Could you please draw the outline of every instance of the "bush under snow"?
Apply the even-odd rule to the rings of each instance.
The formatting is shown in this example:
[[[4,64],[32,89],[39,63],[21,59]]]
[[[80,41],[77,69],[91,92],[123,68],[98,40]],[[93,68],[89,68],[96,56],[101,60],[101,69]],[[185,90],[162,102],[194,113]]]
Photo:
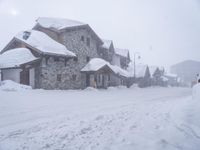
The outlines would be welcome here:
[[[0,82],[0,90],[7,91],[16,91],[27,90],[31,90],[32,88],[32,87],[25,85],[19,84],[10,80],[7,80]]]

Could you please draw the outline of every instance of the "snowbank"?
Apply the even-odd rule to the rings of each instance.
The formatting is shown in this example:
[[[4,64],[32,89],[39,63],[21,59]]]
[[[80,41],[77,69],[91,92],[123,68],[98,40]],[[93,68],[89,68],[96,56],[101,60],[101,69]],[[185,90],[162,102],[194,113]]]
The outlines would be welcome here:
[[[83,90],[85,91],[98,91],[98,89],[92,87],[88,87]]]
[[[5,52],[1,55],[0,56],[0,68],[5,68],[18,67],[22,64],[27,63],[38,59],[31,53],[29,49],[23,48],[15,48],[17,49],[13,49]]]
[[[186,110],[187,114],[187,116],[185,120],[184,127],[184,132],[188,133],[194,136],[190,139],[189,139],[188,143],[195,143],[195,141],[197,145],[199,145],[200,131],[200,84],[198,84],[193,87],[193,97],[189,102]]]
[[[0,82],[0,90],[5,91],[18,91],[27,90],[31,90],[32,88],[32,87],[24,85],[19,84],[10,80],[7,80]]]
[[[195,100],[199,100],[199,104],[200,102],[200,84],[198,84],[194,86],[193,89],[193,99]]]

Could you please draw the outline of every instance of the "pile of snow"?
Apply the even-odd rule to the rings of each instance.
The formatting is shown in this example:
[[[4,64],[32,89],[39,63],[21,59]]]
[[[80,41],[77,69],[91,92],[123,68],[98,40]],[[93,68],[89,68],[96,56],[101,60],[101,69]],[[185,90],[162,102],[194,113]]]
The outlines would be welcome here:
[[[119,55],[124,57],[128,57],[129,51],[130,50],[126,49],[115,48],[115,53]]]
[[[90,60],[88,64],[87,63],[85,67],[81,69],[82,72],[97,71],[102,68],[107,66],[108,67],[116,74],[124,77],[130,77],[129,71],[128,73],[126,70],[125,70],[117,66],[112,65],[108,62],[100,58],[94,58]]]
[[[79,26],[86,25],[86,24],[81,22],[67,19],[55,18],[54,18],[41,17],[37,19],[37,23],[41,26],[45,28],[50,28],[56,30],[61,30],[66,28]]]
[[[34,56],[33,55],[30,51],[29,49],[23,48],[15,48],[17,49],[12,49],[7,51],[0,55],[0,68],[7,68],[18,67],[23,64],[39,59]]]
[[[111,86],[110,88],[109,86],[107,90],[124,90],[122,89],[126,90],[128,88],[125,86]]]
[[[186,119],[186,123],[188,127],[186,130],[187,132],[190,131],[194,136],[195,137],[199,140],[197,142],[196,139],[192,142],[195,143],[195,142],[199,143],[200,133],[200,84],[198,84],[193,87],[193,99],[189,101],[187,108],[187,112],[188,114]]]
[[[51,38],[46,34],[42,32],[34,30],[29,30],[31,31],[24,31],[19,33],[14,37],[16,38],[35,48],[41,52],[41,53],[46,54],[61,55],[75,57],[76,55],[72,52],[68,50],[67,50],[65,46],[59,43]],[[24,35],[26,34],[29,34],[27,38],[28,39],[24,39]]]
[[[88,87],[83,90],[88,91],[97,91],[99,90],[93,87]]]
[[[6,80],[1,82],[0,83],[0,90],[5,91],[19,91],[26,90],[30,90],[33,88],[31,87],[26,85],[22,85],[17,83],[10,80]]]
[[[199,104],[200,102],[200,84],[198,84],[194,86],[193,89],[193,99],[195,100],[199,100]]]

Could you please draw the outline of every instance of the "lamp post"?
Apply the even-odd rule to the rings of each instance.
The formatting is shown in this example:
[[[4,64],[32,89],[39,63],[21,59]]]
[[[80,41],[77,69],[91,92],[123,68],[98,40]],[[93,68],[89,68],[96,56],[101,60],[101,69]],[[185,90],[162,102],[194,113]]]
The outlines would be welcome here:
[[[137,59],[140,59],[141,57],[139,52],[135,52],[134,55],[134,81],[136,78],[136,56],[138,56]]]

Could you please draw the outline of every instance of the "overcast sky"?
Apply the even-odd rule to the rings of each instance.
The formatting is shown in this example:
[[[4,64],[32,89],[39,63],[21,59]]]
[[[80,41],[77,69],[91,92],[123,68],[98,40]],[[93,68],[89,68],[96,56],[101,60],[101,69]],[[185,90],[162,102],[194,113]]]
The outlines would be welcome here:
[[[22,30],[31,29],[35,23],[35,20],[39,17],[57,17],[78,20],[89,24],[96,32],[99,36],[105,39],[112,39],[114,43],[115,47],[131,49],[130,50],[132,56],[134,52],[140,52],[142,59],[139,61],[145,63],[152,65],[169,66],[175,63],[188,59],[200,60],[200,0],[97,0],[21,0],[0,0],[0,49],[2,49],[11,39],[15,34]]]

